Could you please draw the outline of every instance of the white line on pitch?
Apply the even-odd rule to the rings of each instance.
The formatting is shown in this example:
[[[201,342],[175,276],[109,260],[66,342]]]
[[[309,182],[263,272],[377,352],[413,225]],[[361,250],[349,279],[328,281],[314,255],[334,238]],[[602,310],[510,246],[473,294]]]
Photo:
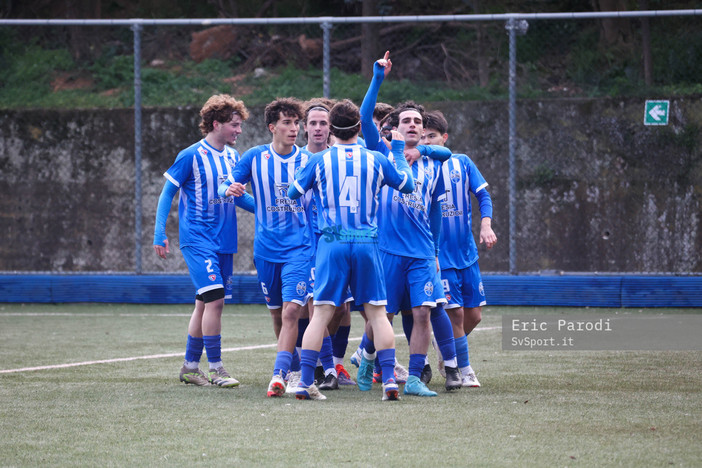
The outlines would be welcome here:
[[[172,353],[120,358],[89,361],[51,365],[10,369],[1,369],[0,374],[4,374],[44,370],[57,369],[100,364],[106,364],[120,362],[127,362],[139,360],[169,358],[183,356],[183,352]],[[251,350],[271,348],[278,346],[274,343],[272,344],[247,346],[231,348],[223,348],[221,352],[229,352]],[[502,327],[479,327],[473,331],[483,331],[499,329]],[[349,341],[360,341],[361,337],[349,338]],[[396,337],[400,337],[405,336],[402,334],[397,334]]]

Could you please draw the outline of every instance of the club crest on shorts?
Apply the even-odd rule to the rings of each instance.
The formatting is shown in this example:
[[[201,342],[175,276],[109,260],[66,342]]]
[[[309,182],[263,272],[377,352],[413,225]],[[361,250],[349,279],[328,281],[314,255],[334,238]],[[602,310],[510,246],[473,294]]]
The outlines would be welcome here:
[[[485,296],[484,290],[483,283],[484,282],[480,281],[479,286],[479,292],[481,296]]]
[[[302,296],[306,294],[307,292],[307,287],[306,282],[302,281],[298,282],[298,283],[296,287],[296,291],[299,296]]]
[[[213,275],[209,275],[208,277],[210,280],[211,281],[215,281],[216,279],[216,275],[212,274]]]
[[[432,295],[434,290],[434,286],[432,282],[427,282],[424,287],[424,291],[427,296],[431,296]]]

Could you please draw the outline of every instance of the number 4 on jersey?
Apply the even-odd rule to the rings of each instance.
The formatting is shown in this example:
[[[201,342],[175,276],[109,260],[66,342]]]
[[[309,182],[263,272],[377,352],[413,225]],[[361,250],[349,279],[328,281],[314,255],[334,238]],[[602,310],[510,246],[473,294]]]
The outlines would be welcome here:
[[[340,189],[339,198],[339,205],[348,208],[350,213],[356,213],[359,205],[358,196],[358,181],[356,176],[345,177]]]

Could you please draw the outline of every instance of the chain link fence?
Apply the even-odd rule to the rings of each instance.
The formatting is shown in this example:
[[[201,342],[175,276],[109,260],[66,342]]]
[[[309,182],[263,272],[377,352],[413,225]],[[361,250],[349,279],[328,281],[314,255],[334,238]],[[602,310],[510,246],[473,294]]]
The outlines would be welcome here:
[[[394,67],[378,98],[393,105],[408,98],[444,112],[450,122],[448,147],[470,155],[488,181],[495,208],[493,226],[500,241],[494,250],[480,250],[483,272],[550,272],[702,274],[702,227],[700,223],[702,188],[702,90],[698,78],[702,73],[702,10],[669,12],[618,12],[614,14],[470,15],[446,17],[284,18],[273,20],[230,20],[0,21],[4,39],[22,43],[25,54],[6,48],[2,55],[4,69],[35,69],[37,84],[50,69],[50,85],[55,95],[75,92],[75,108],[23,109],[21,104],[0,111],[0,142],[3,240],[0,255],[0,271],[70,273],[126,272],[131,273],[188,272],[177,248],[177,200],[166,225],[173,252],[165,263],[156,257],[151,246],[156,205],[164,174],[179,151],[201,137],[197,128],[199,106],[211,93],[224,92],[246,97],[254,83],[295,68],[309,74],[319,96],[350,97],[360,105],[369,76],[348,80],[346,74],[367,74],[374,60],[390,49]],[[262,119],[263,104],[252,95],[251,116],[236,146],[239,151],[271,141]],[[235,271],[252,274],[253,215],[239,210],[239,254],[235,256]],[[113,99],[109,109],[90,109],[79,89],[97,85],[103,99]],[[38,103],[37,86],[29,79],[23,89],[3,98],[9,102]],[[279,96],[298,96],[299,85],[280,81],[276,90]],[[155,84],[171,88],[164,108]],[[228,78],[213,80],[221,67],[228,67]],[[666,109],[649,107],[648,100],[665,101]],[[479,213],[474,205],[474,233],[479,225]],[[193,91],[202,93],[199,102],[192,102]]]

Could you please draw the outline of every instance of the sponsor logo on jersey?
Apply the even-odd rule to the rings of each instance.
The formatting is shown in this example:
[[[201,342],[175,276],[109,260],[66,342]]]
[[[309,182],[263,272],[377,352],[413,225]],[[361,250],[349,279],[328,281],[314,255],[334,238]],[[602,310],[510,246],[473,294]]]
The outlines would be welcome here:
[[[307,292],[307,286],[306,282],[302,281],[299,281],[296,287],[296,291],[299,296],[304,296]]]
[[[289,184],[285,183],[276,183],[275,186],[276,186],[276,190],[279,196],[285,198],[287,197],[288,190]]]
[[[262,154],[263,157],[268,160],[269,158],[270,160],[270,155],[269,151],[264,151]]]
[[[211,280],[209,281],[215,281],[216,279],[216,275],[212,274],[207,277]]]
[[[434,286],[432,282],[427,282],[424,287],[424,292],[427,296],[431,296],[433,294]]]
[[[346,158],[349,159],[353,159],[353,152],[351,151],[346,151]]]
[[[198,149],[198,151],[202,157],[206,157],[208,155],[208,151],[203,147],[201,145]]]

